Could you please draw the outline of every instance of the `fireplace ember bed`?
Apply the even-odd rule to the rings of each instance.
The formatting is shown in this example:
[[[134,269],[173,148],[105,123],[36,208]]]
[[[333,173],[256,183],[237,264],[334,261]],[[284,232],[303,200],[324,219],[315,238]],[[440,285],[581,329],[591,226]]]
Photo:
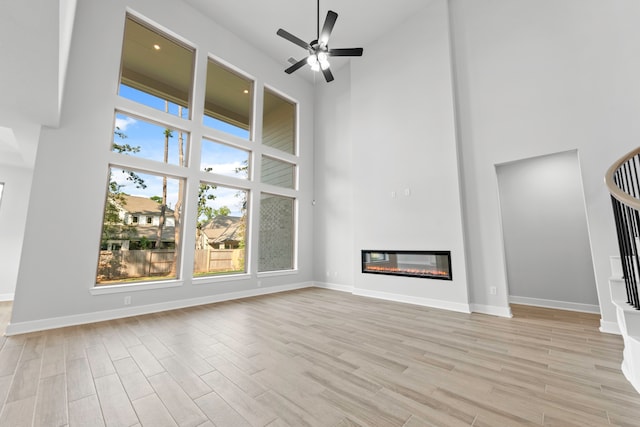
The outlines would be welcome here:
[[[417,251],[397,250],[393,251],[385,250],[362,250],[362,273],[380,274],[424,278],[447,280],[452,280],[451,261],[451,256],[450,251]]]

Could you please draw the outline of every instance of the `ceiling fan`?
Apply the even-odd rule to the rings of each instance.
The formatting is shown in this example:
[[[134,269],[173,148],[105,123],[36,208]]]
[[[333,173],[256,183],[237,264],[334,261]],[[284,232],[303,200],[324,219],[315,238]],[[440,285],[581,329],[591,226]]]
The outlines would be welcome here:
[[[320,29],[320,19],[319,0],[317,1],[317,39],[307,43],[283,29],[278,29],[277,34],[278,35],[303,48],[308,51],[308,56],[298,61],[293,60],[294,64],[285,70],[286,74],[290,74],[304,66],[308,63],[313,71],[322,71],[324,77],[327,82],[331,82],[334,78],[331,72],[328,58],[334,56],[362,56],[363,52],[363,48],[346,48],[330,49],[328,46],[330,36],[338,16],[336,12],[329,10],[326,17],[321,32]]]

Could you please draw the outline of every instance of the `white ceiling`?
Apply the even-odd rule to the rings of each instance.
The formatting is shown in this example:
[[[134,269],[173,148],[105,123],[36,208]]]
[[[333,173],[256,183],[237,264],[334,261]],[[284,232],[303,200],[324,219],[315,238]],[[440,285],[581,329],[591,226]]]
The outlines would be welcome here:
[[[316,39],[317,23],[317,0],[246,0],[242,1],[216,0],[182,0],[209,17],[221,26],[232,32],[263,51],[283,66],[283,70],[290,65],[287,61],[291,56],[298,60],[305,56],[305,50],[276,35],[277,29],[282,28],[307,42]],[[427,5],[431,0],[346,0],[320,0],[320,28],[324,22],[328,9],[337,13],[338,17],[331,36],[329,46],[335,48],[363,47],[366,56],[368,45]],[[346,58],[331,58],[331,69],[337,69],[349,60]],[[311,79],[313,75],[308,66],[295,72]]]

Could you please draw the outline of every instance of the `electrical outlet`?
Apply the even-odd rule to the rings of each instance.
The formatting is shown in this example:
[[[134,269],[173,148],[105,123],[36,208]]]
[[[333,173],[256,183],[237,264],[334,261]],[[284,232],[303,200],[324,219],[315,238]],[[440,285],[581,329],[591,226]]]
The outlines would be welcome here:
[[[495,287],[490,287],[490,294],[492,295],[496,295],[497,293],[497,288]]]
[[[131,303],[131,296],[125,296],[124,299],[124,305],[130,305]]]

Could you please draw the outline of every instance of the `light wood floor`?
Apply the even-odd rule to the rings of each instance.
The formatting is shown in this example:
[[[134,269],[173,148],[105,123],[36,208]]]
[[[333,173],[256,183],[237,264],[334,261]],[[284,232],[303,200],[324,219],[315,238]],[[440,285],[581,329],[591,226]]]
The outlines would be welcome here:
[[[20,336],[0,338],[0,426],[229,426],[479,426],[640,426],[640,397],[623,377],[620,368],[623,346],[620,337],[598,332],[598,316],[519,306],[513,306],[514,319],[445,311],[354,296],[350,294],[319,289],[310,289]],[[0,328],[5,328],[11,304],[0,303]]]

